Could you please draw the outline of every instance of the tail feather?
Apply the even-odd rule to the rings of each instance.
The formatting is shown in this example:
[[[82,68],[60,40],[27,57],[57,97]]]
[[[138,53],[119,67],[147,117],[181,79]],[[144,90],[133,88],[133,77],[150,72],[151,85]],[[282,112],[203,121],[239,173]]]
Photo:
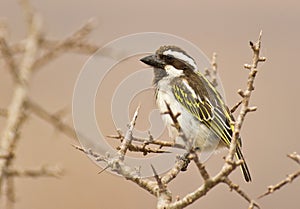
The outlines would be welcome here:
[[[241,151],[239,146],[237,146],[236,149],[236,155],[239,160],[243,160],[243,163],[241,165],[241,169],[244,176],[244,178],[246,182],[250,182],[251,181],[251,177],[248,167]]]

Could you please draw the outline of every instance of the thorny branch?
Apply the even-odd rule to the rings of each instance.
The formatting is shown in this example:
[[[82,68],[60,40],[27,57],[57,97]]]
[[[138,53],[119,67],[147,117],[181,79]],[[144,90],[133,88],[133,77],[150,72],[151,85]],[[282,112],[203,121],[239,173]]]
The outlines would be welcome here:
[[[105,167],[109,168],[116,173],[123,176],[125,178],[135,183],[153,195],[156,195],[157,189],[157,184],[153,181],[146,179],[141,178],[139,173],[138,170],[134,169],[127,165],[121,160],[120,159],[120,155],[116,157],[112,157],[102,156],[96,153],[91,150],[86,150],[82,147],[74,146],[76,149],[84,153],[93,158],[97,161],[101,161],[106,163],[108,165]]]
[[[247,87],[245,91],[239,90],[239,93],[242,97],[242,101],[241,108],[235,123],[235,126],[232,139],[231,144],[229,151],[229,155],[227,155],[226,160],[227,161],[232,161],[235,153],[237,141],[239,137],[240,131],[241,129],[247,113],[256,110],[255,108],[249,107],[250,98],[253,90],[254,90],[254,81],[258,71],[258,64],[259,62],[263,62],[267,59],[264,57],[260,57],[261,40],[262,32],[262,30],[259,35],[258,40],[256,43],[250,42],[250,46],[252,50],[253,54],[252,63],[251,65],[247,64],[243,66],[250,71],[248,76]]]
[[[141,107],[138,107],[135,112],[132,120],[129,125],[129,127],[126,133],[125,137],[122,142],[120,146],[120,148],[118,152],[120,160],[123,161],[129,145],[131,144],[132,140],[133,130],[136,123],[136,121],[138,116],[139,108]]]
[[[289,183],[290,183],[295,179],[300,176],[300,170],[296,171],[295,172],[288,175],[287,176],[286,178],[279,182],[275,185],[273,185],[269,186],[267,191],[258,197],[259,198],[261,198],[271,194],[277,190],[281,189],[281,188]],[[295,152],[288,155],[289,159],[290,158],[299,164],[300,164],[300,155]]]
[[[141,138],[133,136],[132,137],[132,141],[140,143],[144,144],[143,145],[143,146],[152,145],[156,145],[160,147],[158,148],[167,147],[173,147],[185,149],[184,148],[182,145],[178,144],[177,144],[173,141],[167,141],[163,140],[153,139],[152,135],[149,135],[149,138]],[[117,130],[117,135],[109,135],[107,136],[108,138],[117,139],[121,141],[121,143],[124,138],[124,136],[120,130]],[[1,115],[1,111],[0,109],[0,113]]]
[[[33,178],[38,177],[56,177],[56,178],[60,177],[63,173],[63,169],[57,166],[41,166],[41,167],[33,169],[32,168],[28,169],[14,168],[10,168],[5,171],[6,175],[7,175],[10,177],[29,177]]]
[[[93,22],[89,21],[78,30],[70,36],[68,37],[64,40],[58,42],[48,51],[35,60],[33,67],[34,72],[41,69],[42,66],[50,62],[54,59],[56,58],[64,52],[65,52],[70,49],[75,49],[73,48],[77,47],[81,45],[77,43],[79,42],[83,42],[81,41],[90,33],[93,28]],[[46,43],[50,44],[48,40]],[[96,51],[90,50],[94,52]]]

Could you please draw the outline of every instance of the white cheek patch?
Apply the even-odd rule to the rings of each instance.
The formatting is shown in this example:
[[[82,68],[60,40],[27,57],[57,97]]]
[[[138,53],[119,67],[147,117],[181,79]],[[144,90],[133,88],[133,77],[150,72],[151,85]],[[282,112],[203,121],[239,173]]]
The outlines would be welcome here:
[[[166,65],[165,68],[165,70],[170,77],[177,77],[183,75],[183,70],[180,70],[175,68],[171,65]]]
[[[173,51],[169,49],[170,50],[168,50],[162,53],[165,55],[171,55],[176,58],[186,62],[192,66],[195,68],[193,69],[197,69],[197,67],[193,59],[187,56],[181,52],[175,51]]]

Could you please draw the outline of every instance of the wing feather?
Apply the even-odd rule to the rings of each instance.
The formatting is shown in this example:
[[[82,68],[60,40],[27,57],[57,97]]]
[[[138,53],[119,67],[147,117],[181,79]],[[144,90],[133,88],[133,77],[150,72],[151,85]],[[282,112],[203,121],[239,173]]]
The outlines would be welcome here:
[[[174,94],[177,101],[182,105],[198,120],[202,123],[208,128],[229,147],[233,130],[233,126],[231,124],[231,115],[228,111],[221,97],[218,92],[214,89],[207,79],[202,76],[195,74],[189,76],[194,76],[193,79],[188,79],[184,76],[174,79],[172,83],[172,90]],[[195,83],[188,82],[188,80],[193,80]]]

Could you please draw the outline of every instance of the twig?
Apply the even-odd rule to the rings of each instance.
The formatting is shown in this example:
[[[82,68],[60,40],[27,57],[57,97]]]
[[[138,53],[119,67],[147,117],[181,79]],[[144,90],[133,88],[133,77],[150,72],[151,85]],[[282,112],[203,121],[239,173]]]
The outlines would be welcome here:
[[[90,33],[93,28],[93,26],[92,21],[89,21],[78,30],[70,36],[68,37],[64,40],[57,43],[57,45],[44,54],[39,58],[36,60],[33,66],[33,71],[36,72],[36,71],[41,69],[42,66],[56,58],[63,52],[70,48],[74,47],[74,43],[75,43],[82,40],[84,38]]]
[[[187,153],[182,156],[178,157],[178,158],[175,164],[172,169],[167,172],[162,178],[162,180],[161,180],[163,184],[167,184],[169,183],[176,178],[181,171],[186,170],[187,167],[190,162],[188,158],[189,153]]]
[[[197,167],[201,175],[204,180],[205,181],[209,181],[210,179],[210,177],[206,169],[205,170],[205,166],[201,163],[197,154],[198,153],[193,153],[193,160]]]
[[[171,153],[168,151],[158,149],[154,149],[154,148],[147,147],[144,145],[137,145],[129,144],[128,146],[128,150],[132,152],[139,152],[143,153],[144,157],[145,156],[150,153]],[[120,147],[117,147],[117,150],[120,150]]]
[[[209,181],[209,183],[203,184],[193,192],[192,192],[188,194],[184,197],[174,202],[169,204],[166,208],[171,209],[180,209],[192,204],[193,203],[200,198],[206,195],[213,187],[221,182],[221,179],[216,179],[216,181]]]
[[[93,43],[90,43],[84,40],[77,40],[79,41],[74,41],[63,44],[62,51],[66,51],[78,53],[87,54],[92,54],[96,52],[96,51],[101,47]],[[51,40],[47,39],[43,36],[40,40],[40,45],[43,49],[48,50],[50,51],[55,49],[59,45],[61,45],[62,41],[60,40]],[[25,50],[25,42],[21,41],[10,46],[11,52],[12,54],[16,54],[23,53]]]
[[[272,185],[268,187],[268,191],[258,197],[259,198],[261,198],[270,194],[271,194],[277,190],[281,189],[282,187],[288,183],[290,183],[296,178],[299,176],[300,176],[300,170],[297,171],[291,174],[289,174],[286,178],[275,185]]]
[[[135,125],[137,119],[140,106],[138,106],[135,112],[131,122],[130,121],[129,127],[125,135],[125,137],[122,142],[120,146],[120,148],[118,152],[119,156],[119,159],[123,161],[129,145],[131,144],[132,140],[133,129]]]
[[[247,87],[245,91],[244,92],[240,91],[240,95],[243,97],[242,100],[241,109],[237,118],[235,125],[234,131],[232,137],[231,144],[229,149],[229,153],[226,157],[226,161],[233,161],[233,158],[236,151],[236,146],[240,131],[242,127],[246,115],[249,111],[254,109],[249,108],[249,105],[251,94],[254,89],[254,81],[258,71],[257,67],[259,62],[263,62],[266,60],[264,57],[260,57],[261,40],[262,32],[260,32],[257,42],[255,43],[250,42],[250,46],[253,52],[252,64],[250,65],[245,65],[245,68],[249,69],[250,71],[248,76]]]
[[[249,202],[250,206],[250,208],[254,208],[255,207],[259,209],[260,208],[258,204],[247,195],[244,191],[240,189],[239,185],[233,183],[229,178],[225,177],[223,180],[223,184],[224,183],[228,185],[230,189],[235,191],[242,197],[247,201]]]
[[[147,191],[151,194],[156,196],[157,194],[158,188],[157,183],[148,179],[145,179],[141,178],[138,171],[125,164],[124,161],[120,160],[119,157],[115,158],[108,157],[102,156],[96,153],[91,150],[86,150],[82,147],[74,146],[76,149],[92,157],[97,161],[102,161],[106,163],[107,163],[107,167],[111,168],[112,171],[135,183]]]
[[[154,139],[146,138],[141,138],[133,136],[132,137],[132,141],[137,142],[139,142],[147,145],[151,144],[152,145],[158,145],[160,148],[165,147],[169,147],[184,148],[182,145],[174,143],[174,141],[167,141]],[[122,141],[124,139],[124,135],[117,130],[117,135],[109,135],[107,136],[108,138],[117,139]]]
[[[172,126],[176,128],[176,130],[180,133],[182,132],[181,129],[180,125],[178,121],[178,117],[182,114],[178,112],[179,113],[174,114],[172,110],[171,109],[170,104],[168,104],[165,100],[166,108],[167,106],[167,111],[162,113],[163,114],[168,114],[171,118],[173,122]]]
[[[51,166],[45,165],[47,166],[42,166],[38,168],[32,169],[26,169],[18,168],[8,169],[5,171],[6,175],[10,176],[11,177],[29,177],[33,178],[38,177],[61,177],[63,174],[63,169],[57,166]]]
[[[153,169],[154,177],[156,180],[158,187],[159,188],[157,192],[157,196],[158,200],[157,201],[157,209],[164,209],[166,204],[169,204],[172,200],[172,195],[170,191],[168,190],[166,185],[164,184],[163,183],[161,179],[158,175],[153,166],[154,165],[151,165],[152,171]]]
[[[9,47],[5,38],[2,31],[0,31],[0,48],[3,59],[4,59],[7,66],[15,82],[17,82],[18,78],[18,71],[17,66],[16,64],[12,53],[10,47]]]
[[[238,107],[242,104],[243,100],[241,100],[235,104],[230,110],[231,113],[234,113]]]
[[[299,164],[300,164],[300,155],[295,152],[292,153],[287,155],[287,156]]]
[[[291,174],[287,175],[287,177],[286,178],[275,185],[273,185],[269,186],[267,191],[263,194],[258,197],[259,198],[261,198],[271,194],[277,190],[281,189],[283,186],[289,183],[290,183],[299,176],[300,176],[300,170],[297,171]],[[299,162],[300,156],[295,152],[288,155],[287,156],[299,164],[300,164]]]
[[[3,187],[2,189],[5,197],[6,197],[3,201],[3,205],[5,208],[6,209],[12,209],[14,208],[14,204],[16,200],[15,189],[15,185],[14,178],[9,176],[8,175],[5,179],[5,181],[3,183]]]
[[[52,114],[48,112],[42,107],[33,101],[32,100],[28,100],[27,102],[29,110],[40,118],[48,122],[61,132],[73,139],[77,139],[77,136],[75,131],[74,128],[68,125],[62,121],[61,117],[58,116],[54,114]]]

